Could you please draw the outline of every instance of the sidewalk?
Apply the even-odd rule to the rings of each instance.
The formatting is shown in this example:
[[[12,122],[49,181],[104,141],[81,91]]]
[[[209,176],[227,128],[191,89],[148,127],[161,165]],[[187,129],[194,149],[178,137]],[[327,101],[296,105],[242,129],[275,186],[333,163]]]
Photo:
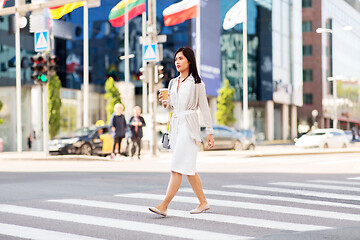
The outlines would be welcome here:
[[[287,144],[264,144],[257,146],[255,150],[250,150],[238,151],[236,155],[240,158],[262,157],[273,156],[282,156],[303,155],[326,154],[351,153],[360,153],[360,143],[354,143],[356,144],[351,144],[349,148],[341,148],[319,149],[308,149],[298,148],[293,145]],[[18,152],[4,152],[0,153],[0,160],[36,160],[75,161],[107,161],[130,160],[130,157],[122,157],[119,159],[111,159],[108,155],[108,157],[93,156],[77,155],[50,155],[46,156],[43,152],[31,152],[25,151],[27,152],[16,153]],[[157,156],[154,158],[151,156],[149,151],[143,151],[142,158],[144,160],[160,160],[164,158],[169,158],[171,152],[157,152]],[[205,153],[218,152],[216,151],[209,151]]]

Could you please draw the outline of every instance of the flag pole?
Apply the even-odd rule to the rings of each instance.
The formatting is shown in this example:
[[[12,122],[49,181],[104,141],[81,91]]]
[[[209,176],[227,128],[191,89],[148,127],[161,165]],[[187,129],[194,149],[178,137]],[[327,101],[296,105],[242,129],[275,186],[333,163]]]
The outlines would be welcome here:
[[[243,0],[244,8],[244,12],[243,33],[243,128],[248,130],[249,126],[248,99],[248,76],[247,72],[248,68],[248,61],[247,40],[247,0]]]
[[[125,37],[124,41],[125,55],[125,98],[124,105],[125,103],[125,116],[128,117],[131,113],[129,107],[129,93],[128,95],[129,87],[129,30],[128,7],[128,0],[125,0]]]
[[[197,12],[196,23],[196,57],[199,74],[201,75],[201,58],[200,51],[201,53],[200,47],[201,49],[200,43],[201,45],[200,28],[201,24],[200,23],[200,16],[201,0],[198,0]]]
[[[145,115],[146,114],[148,113],[147,100],[147,81],[143,80],[143,97],[142,102],[143,102],[142,107],[142,111]],[[142,35],[143,41],[145,40],[146,36],[146,11],[142,13]],[[145,70],[146,65],[146,61],[143,60],[142,65],[142,66]]]
[[[83,121],[84,127],[88,127],[89,125],[89,50],[88,21],[88,5],[87,1],[84,1],[83,11],[84,11],[83,23],[84,27],[83,42],[83,67],[84,77],[83,81],[84,87],[84,117]]]
[[[20,15],[18,11],[15,14],[15,44],[16,66],[16,122],[17,148],[17,152],[22,152],[22,120],[21,101],[21,55],[20,34],[20,30],[19,23]],[[20,0],[15,0],[15,6],[18,7],[20,6],[21,2]]]

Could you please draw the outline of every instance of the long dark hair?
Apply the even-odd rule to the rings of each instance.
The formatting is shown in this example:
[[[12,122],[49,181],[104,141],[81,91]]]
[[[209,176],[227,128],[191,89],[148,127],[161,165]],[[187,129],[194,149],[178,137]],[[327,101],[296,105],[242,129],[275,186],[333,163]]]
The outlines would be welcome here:
[[[190,47],[182,47],[177,50],[174,57],[174,61],[177,54],[177,53],[182,52],[186,58],[189,62],[190,63],[189,68],[189,76],[190,74],[194,77],[195,81],[195,84],[201,83],[201,79],[198,73],[198,71],[197,69],[195,55],[193,51]]]

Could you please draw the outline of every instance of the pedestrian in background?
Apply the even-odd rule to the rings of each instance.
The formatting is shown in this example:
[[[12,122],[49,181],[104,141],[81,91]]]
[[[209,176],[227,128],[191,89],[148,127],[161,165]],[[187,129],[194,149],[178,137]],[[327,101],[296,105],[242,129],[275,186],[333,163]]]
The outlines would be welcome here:
[[[114,133],[113,134],[114,143],[113,146],[113,150],[111,156],[113,159],[115,156],[115,149],[117,143],[118,145],[118,156],[120,156],[121,152],[121,143],[123,138],[125,137],[127,125],[126,120],[123,114],[122,114],[124,109],[123,105],[119,103],[117,103],[114,107],[114,112],[111,117],[110,122],[110,126],[111,126]]]
[[[176,194],[181,184],[182,179],[182,175],[187,175],[188,180],[200,203],[197,208],[190,211],[191,214],[201,213],[210,208],[203,191],[200,178],[196,171],[196,160],[200,142],[200,127],[199,118],[197,112],[199,108],[202,112],[207,134],[207,144],[210,149],[214,146],[213,131],[210,111],[207,100],[206,94],[205,85],[198,74],[194,52],[190,47],[177,49],[174,60],[176,68],[180,75],[169,83],[168,97],[167,101],[163,101],[163,94],[159,93],[159,99],[162,103],[163,107],[174,113],[171,118],[169,135],[170,139],[170,146],[172,151],[171,170],[171,175],[165,199],[157,207],[150,207],[149,210],[155,213],[165,216],[167,215],[167,209],[170,202]]]
[[[31,151],[32,147],[32,140],[33,142],[32,134],[30,133],[27,139],[28,150]]]
[[[143,136],[143,132],[142,128],[146,126],[146,124],[144,119],[141,115],[140,117],[141,112],[141,108],[137,105],[134,109],[134,114],[135,115],[130,118],[129,123],[131,134],[131,140],[130,155],[131,159],[134,155],[136,150],[136,146],[138,149],[138,159],[140,159],[141,147],[141,140]]]

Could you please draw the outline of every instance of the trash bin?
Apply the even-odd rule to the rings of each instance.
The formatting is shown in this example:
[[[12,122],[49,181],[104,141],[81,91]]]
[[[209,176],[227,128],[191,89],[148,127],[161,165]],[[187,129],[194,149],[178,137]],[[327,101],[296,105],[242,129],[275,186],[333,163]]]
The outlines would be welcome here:
[[[0,152],[3,152],[4,146],[3,142],[3,138],[0,138]]]

